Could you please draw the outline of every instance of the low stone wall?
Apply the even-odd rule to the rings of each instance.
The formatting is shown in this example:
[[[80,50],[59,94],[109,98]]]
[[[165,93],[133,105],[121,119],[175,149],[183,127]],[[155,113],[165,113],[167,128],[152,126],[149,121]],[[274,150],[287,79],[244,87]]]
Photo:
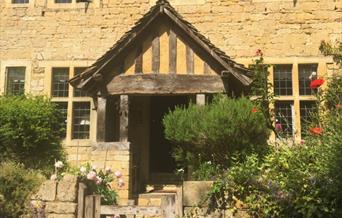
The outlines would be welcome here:
[[[32,217],[43,218],[43,217],[50,218],[75,218],[77,213],[77,204],[78,182],[76,176],[69,175],[65,175],[62,180],[57,182],[49,180],[45,181],[41,186],[37,194],[32,197],[31,206],[32,204]]]
[[[226,210],[213,209],[209,208],[209,201],[208,196],[210,189],[213,184],[213,181],[185,181],[183,184],[183,211],[184,217],[189,218],[195,217],[198,218],[251,218],[246,212],[242,210],[238,210],[233,213],[231,209],[227,208]]]

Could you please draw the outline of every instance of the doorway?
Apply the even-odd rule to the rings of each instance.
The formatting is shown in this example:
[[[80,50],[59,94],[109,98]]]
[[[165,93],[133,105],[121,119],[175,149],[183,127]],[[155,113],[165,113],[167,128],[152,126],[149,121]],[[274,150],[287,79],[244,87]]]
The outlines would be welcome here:
[[[176,106],[187,106],[190,101],[190,96],[151,96],[150,121],[150,153],[149,157],[150,175],[151,180],[155,180],[162,179],[158,177],[167,177],[171,180],[170,176],[173,175],[176,169],[176,163],[172,155],[172,146],[170,142],[165,138],[164,131],[164,127],[162,121],[164,117],[170,110],[174,110]],[[167,178],[163,178],[164,181]]]

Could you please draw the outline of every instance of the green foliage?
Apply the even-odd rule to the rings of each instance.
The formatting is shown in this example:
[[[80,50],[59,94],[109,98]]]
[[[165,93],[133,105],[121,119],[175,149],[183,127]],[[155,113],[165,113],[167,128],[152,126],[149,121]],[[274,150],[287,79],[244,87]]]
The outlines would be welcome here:
[[[70,172],[75,175],[79,177],[80,181],[86,184],[89,194],[96,194],[101,195],[101,203],[105,205],[112,205],[117,203],[117,198],[118,196],[116,190],[112,189],[110,185],[114,180],[118,179],[118,185],[121,186],[123,185],[122,179],[120,179],[122,173],[116,172],[120,174],[116,175],[116,177],[110,169],[102,170],[97,170],[92,167],[88,162],[86,165],[82,166],[78,169],[78,168],[71,169]]]
[[[257,217],[342,217],[342,117],[341,100],[340,96],[341,78],[336,76],[331,84],[330,83],[325,93],[319,92],[318,98],[327,105],[324,112],[320,114],[319,125],[324,132],[321,134],[311,134],[307,136],[303,144],[290,146],[286,145],[272,147],[265,156],[248,155],[245,161],[237,161],[228,169],[216,183],[212,190],[212,199],[217,205],[222,207],[226,205],[235,208],[242,208],[237,206],[242,204],[251,214]]]
[[[323,55],[324,54],[326,56],[333,56],[334,61],[338,64],[341,65],[342,65],[342,41],[338,41],[334,44],[332,44],[328,42],[322,41],[319,48]]]
[[[253,73],[253,82],[251,86],[251,93],[253,97],[253,102],[259,106],[261,111],[266,119],[266,123],[268,128],[272,130],[277,134],[274,127],[274,121],[272,113],[270,106],[274,101],[273,85],[270,82],[268,78],[269,74],[268,67],[269,69],[270,65],[264,63],[263,53],[258,49],[257,53],[260,57],[254,60],[254,64],[250,66]]]
[[[22,96],[18,97],[12,96],[14,97],[0,97],[0,160],[12,160],[19,163],[23,163],[26,167],[34,169],[41,169],[47,174],[52,171],[54,159],[63,159],[64,157],[62,147],[60,143],[62,131],[61,126],[62,121],[60,113],[50,101],[42,97],[28,97]]]
[[[0,165],[0,195],[3,199],[0,202],[0,217],[18,217],[28,211],[27,210],[30,198],[30,194],[31,194],[38,190],[39,185],[43,182],[44,178],[41,174],[36,171],[26,169],[23,165],[12,162],[2,162]]]
[[[259,112],[259,108],[256,108],[251,101],[245,98],[235,99],[231,99],[223,95],[214,97],[213,103],[203,106],[190,104],[188,108],[177,108],[165,116],[163,122],[165,129],[165,134],[166,138],[175,144],[174,157],[182,167],[192,165],[195,171],[202,163],[209,161],[218,166],[222,169],[228,167],[234,159],[240,159],[248,153],[263,150],[267,142],[269,132],[266,127],[266,122],[263,114]]]

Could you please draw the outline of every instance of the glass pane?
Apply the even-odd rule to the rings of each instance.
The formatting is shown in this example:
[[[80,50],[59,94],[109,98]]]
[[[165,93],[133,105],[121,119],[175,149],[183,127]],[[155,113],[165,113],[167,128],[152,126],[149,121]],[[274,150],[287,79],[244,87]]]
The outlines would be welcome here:
[[[292,121],[292,112],[291,105],[293,105],[293,102],[289,101],[277,101],[275,104],[276,124],[276,128],[280,134],[281,136],[288,137],[292,137],[293,128]]]
[[[68,97],[68,93],[69,87],[68,83],[69,77],[69,68],[53,68],[52,71],[52,96],[55,97]]]
[[[302,95],[312,95],[316,93],[317,89],[311,89],[310,86],[311,81],[317,78],[317,64],[300,64],[299,67],[299,94]]]
[[[73,125],[72,138],[75,139],[88,139],[89,137],[90,123],[90,103],[88,102],[75,102],[73,105]]]
[[[19,95],[24,94],[25,78],[25,67],[8,67],[7,70],[7,81],[6,94],[9,95]]]
[[[24,4],[29,3],[29,0],[12,0],[12,4]]]
[[[87,96],[87,93],[78,89],[74,88],[74,97],[83,97]],[[86,69],[88,68],[85,67],[76,67],[74,70],[75,76],[81,73]]]
[[[67,121],[67,117],[68,103],[66,102],[53,102],[57,105],[57,109],[61,112],[62,116],[61,124],[64,132],[64,138],[66,135]]]
[[[274,91],[275,95],[292,95],[292,65],[275,65],[274,68]]]
[[[317,106],[315,101],[301,101],[300,104],[300,112],[301,130],[301,136],[304,137],[307,135],[308,130],[309,126],[314,120],[314,116],[317,115],[318,109],[317,111]]]

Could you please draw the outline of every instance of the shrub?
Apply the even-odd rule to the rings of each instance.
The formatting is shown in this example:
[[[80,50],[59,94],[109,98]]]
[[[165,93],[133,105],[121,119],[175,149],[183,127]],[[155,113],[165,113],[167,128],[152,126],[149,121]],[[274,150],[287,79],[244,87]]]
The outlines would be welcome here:
[[[39,186],[44,179],[42,175],[36,171],[26,169],[23,165],[12,162],[2,162],[0,165],[0,195],[3,199],[0,202],[0,217],[18,217],[26,212],[26,206],[28,206],[31,194],[38,190]]]
[[[267,143],[269,132],[266,127],[266,122],[263,114],[259,112],[259,108],[256,108],[251,101],[245,98],[236,99],[232,99],[222,95],[214,97],[213,102],[207,105],[201,106],[191,104],[188,108],[177,108],[165,116],[163,120],[166,138],[174,143],[175,147],[174,152],[174,156],[180,165],[185,166],[193,165],[195,171],[201,163],[209,161],[223,169],[228,167],[233,159],[239,159],[245,156],[246,153],[257,152],[262,151]]]
[[[22,96],[18,97],[0,97],[0,159],[3,160],[5,159],[23,163],[27,168],[38,169],[45,171],[47,175],[53,168],[53,163],[55,159],[63,159],[64,154],[60,143],[62,134],[63,132],[61,127],[63,122],[61,115],[54,105],[48,100],[42,97],[29,97]]]
[[[318,124],[320,131],[314,131],[307,136],[301,145],[289,146],[285,145],[281,146],[273,147],[269,150],[268,154],[261,158],[254,155],[247,156],[246,161],[239,161],[234,163],[216,183],[212,190],[212,197],[215,202],[219,202],[219,206],[229,205],[231,207],[236,207],[237,202],[243,202],[244,207],[253,215],[259,217],[342,217],[342,121],[341,123],[342,113],[340,91],[342,81],[341,77],[335,77],[333,82],[329,85],[325,93],[319,92],[319,99],[326,103],[326,112],[320,114],[320,123]]]

